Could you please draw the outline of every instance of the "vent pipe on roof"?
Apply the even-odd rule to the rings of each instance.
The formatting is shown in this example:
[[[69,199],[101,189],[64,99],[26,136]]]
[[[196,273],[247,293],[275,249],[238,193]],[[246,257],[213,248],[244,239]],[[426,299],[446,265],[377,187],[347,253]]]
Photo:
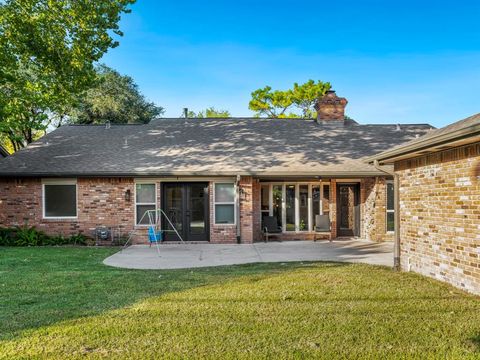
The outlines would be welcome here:
[[[188,116],[188,108],[183,108],[184,115],[184,119],[185,117],[187,120]]]
[[[397,124],[396,127],[396,131],[400,131],[401,129],[400,124]]]
[[[105,129],[110,129],[111,126],[110,121],[106,121],[105,124]]]

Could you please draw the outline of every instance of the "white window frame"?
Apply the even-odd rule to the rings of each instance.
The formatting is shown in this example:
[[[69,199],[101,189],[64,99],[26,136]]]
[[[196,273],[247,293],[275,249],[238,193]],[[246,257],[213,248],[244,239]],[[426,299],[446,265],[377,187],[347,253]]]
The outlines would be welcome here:
[[[74,219],[78,219],[78,190],[77,179],[42,179],[42,218],[45,219],[51,220]],[[45,185],[75,185],[75,192],[76,194],[75,198],[75,202],[76,216],[46,216],[45,205]]]
[[[388,190],[388,184],[391,184],[393,188],[393,190],[395,193],[394,182],[393,180],[387,180],[385,183],[385,207],[386,211],[385,216],[385,229],[387,234],[393,234],[394,232],[394,230],[388,230],[388,213],[392,213],[395,214],[395,209],[396,208],[389,210],[388,207],[388,193],[387,188]],[[394,216],[394,223],[395,221],[395,215]],[[395,228],[395,223],[394,226]]]
[[[158,209],[158,186],[157,182],[150,180],[139,180],[134,182],[134,226],[137,227],[147,227],[151,225],[147,224],[138,224],[137,221],[137,206],[140,205],[150,206],[153,205],[155,206],[155,211],[159,210]],[[151,184],[155,185],[155,202],[153,203],[142,203],[144,202],[137,203],[137,196],[136,198],[137,190],[137,185],[153,185]]]
[[[213,215],[214,225],[219,226],[236,226],[237,224],[237,206],[238,200],[237,195],[237,186],[235,182],[229,181],[219,181],[213,183]],[[233,223],[218,223],[217,225],[216,218],[216,205],[233,205],[234,211],[234,219]],[[229,184],[233,185],[234,197],[233,202],[217,202],[216,199],[216,188],[217,184]]]
[[[315,226],[312,221],[313,205],[312,188],[315,186],[319,186],[320,196],[319,206],[320,214],[323,214],[323,185],[332,185],[328,182],[290,182],[262,182],[260,186],[269,185],[269,216],[273,216],[273,186],[282,186],[282,233],[300,233],[298,234],[313,232]],[[286,231],[286,185],[295,185],[295,231]],[[299,230],[300,221],[299,201],[300,203],[299,194],[300,185],[308,185],[308,226],[306,230]],[[262,215],[267,211],[260,211],[260,222],[262,219]]]

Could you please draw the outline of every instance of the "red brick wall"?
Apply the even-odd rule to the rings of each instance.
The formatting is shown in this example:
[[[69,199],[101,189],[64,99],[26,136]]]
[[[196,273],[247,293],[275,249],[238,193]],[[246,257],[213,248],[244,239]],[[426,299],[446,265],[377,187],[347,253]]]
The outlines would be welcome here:
[[[400,177],[401,235],[401,269],[414,271],[447,282],[471,292],[480,294],[480,143],[475,144],[399,162],[395,164],[395,170]]]
[[[219,225],[215,225],[214,220],[214,182],[210,182],[209,186],[210,208],[210,243],[237,243],[236,236],[236,225],[227,225],[223,224]]]
[[[0,226],[22,226],[26,224],[34,226],[48,234],[59,234],[68,235],[80,233],[91,236],[94,229],[99,226],[119,226],[122,232],[126,234],[133,229],[134,219],[133,178],[77,179],[78,219],[43,219],[42,208],[42,184],[40,179],[24,179],[0,179]],[[129,188],[132,197],[130,202],[125,201],[125,193]]]
[[[50,234],[62,234],[66,235],[80,233],[91,235],[95,228],[101,226],[119,226],[124,236],[134,229],[135,215],[134,178],[79,178],[77,182],[78,188],[78,219],[55,220],[51,219],[42,219],[42,187],[40,179],[0,180],[0,226],[7,226],[22,225],[27,222]],[[242,243],[249,243],[262,240],[260,205],[261,186],[257,179],[250,177],[242,177],[240,181],[241,194],[240,199],[241,239]],[[365,183],[365,191],[366,204],[362,209],[362,219],[374,219],[376,226],[370,227],[365,226],[367,237],[377,241],[383,240],[385,232],[385,212],[384,205],[377,205],[383,201],[370,202],[372,194],[371,185],[374,179],[368,179],[361,183]],[[215,243],[237,243],[236,225],[214,225],[213,182],[209,183],[210,211],[210,242]],[[330,212],[332,220],[333,236],[336,237],[336,181],[332,179],[330,189]],[[313,234],[303,233],[289,233],[282,236],[282,240],[297,239],[313,239]],[[147,243],[146,229],[142,227],[137,227],[134,243]],[[158,191],[157,198],[160,205],[161,187],[160,181],[156,181]],[[125,201],[125,193],[128,189],[132,193],[130,202]]]

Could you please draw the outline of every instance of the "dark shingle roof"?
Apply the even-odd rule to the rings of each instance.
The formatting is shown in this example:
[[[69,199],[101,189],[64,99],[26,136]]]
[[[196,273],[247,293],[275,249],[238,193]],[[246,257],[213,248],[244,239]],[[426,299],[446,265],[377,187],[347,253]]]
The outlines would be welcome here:
[[[418,156],[419,152],[430,148],[433,151],[446,148],[449,143],[453,146],[461,140],[465,143],[464,139],[470,137],[473,141],[477,141],[480,133],[480,113],[479,113],[441,128],[430,131],[423,136],[399,145],[375,155],[368,160],[375,160],[373,159],[384,160],[394,159],[400,157],[404,158],[409,157]]]
[[[346,125],[321,125],[312,120],[238,118],[240,119],[159,119],[145,125],[113,125],[108,129],[103,126],[63,126],[2,161],[0,165],[0,176],[99,176],[116,175],[120,176],[215,175],[253,174],[258,175],[373,175],[379,173],[374,167],[363,162],[362,158],[373,155],[428,132],[431,126],[425,124],[417,125],[402,125],[399,131],[396,125],[359,125],[351,121]]]
[[[1,145],[0,146],[0,158],[1,158],[9,156],[9,152]]]

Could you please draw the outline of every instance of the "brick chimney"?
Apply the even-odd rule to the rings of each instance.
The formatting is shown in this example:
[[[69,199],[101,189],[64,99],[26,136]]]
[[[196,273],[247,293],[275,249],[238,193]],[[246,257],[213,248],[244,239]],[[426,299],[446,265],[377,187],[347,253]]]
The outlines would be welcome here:
[[[317,110],[317,122],[328,123],[343,123],[345,119],[345,108],[348,102],[346,98],[342,98],[337,96],[334,90],[328,90],[325,95],[318,99],[318,101],[314,108]]]

